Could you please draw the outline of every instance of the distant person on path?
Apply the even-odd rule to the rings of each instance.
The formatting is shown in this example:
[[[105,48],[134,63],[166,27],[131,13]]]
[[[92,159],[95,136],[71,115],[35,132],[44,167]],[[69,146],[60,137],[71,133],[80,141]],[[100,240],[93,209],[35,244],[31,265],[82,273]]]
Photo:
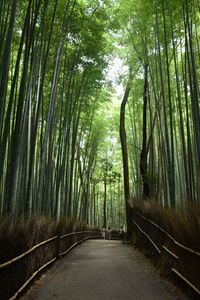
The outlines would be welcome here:
[[[104,238],[105,240],[105,237],[106,233],[105,235],[106,231],[105,228],[102,228],[101,232],[103,240]]]
[[[120,241],[121,239],[124,244],[124,233],[123,226],[121,226],[119,232]]]
[[[112,228],[108,227],[108,238],[110,241],[111,237],[111,229]]]

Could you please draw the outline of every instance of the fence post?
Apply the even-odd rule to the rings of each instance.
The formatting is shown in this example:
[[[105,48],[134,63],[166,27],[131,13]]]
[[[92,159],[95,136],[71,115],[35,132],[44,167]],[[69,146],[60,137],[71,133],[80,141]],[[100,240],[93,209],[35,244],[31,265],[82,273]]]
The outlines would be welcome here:
[[[56,257],[58,260],[59,256],[60,242],[60,235],[58,235],[56,241],[56,251],[55,255],[56,253]]]

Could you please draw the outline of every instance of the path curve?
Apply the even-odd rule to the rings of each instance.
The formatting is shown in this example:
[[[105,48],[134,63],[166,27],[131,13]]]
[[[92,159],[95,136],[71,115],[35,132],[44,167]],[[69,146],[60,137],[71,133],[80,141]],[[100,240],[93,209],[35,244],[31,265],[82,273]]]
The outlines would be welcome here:
[[[73,300],[130,300],[166,300],[171,299],[182,300],[187,299],[177,288],[160,278],[148,261],[139,251],[130,246],[125,246],[119,241],[95,240],[89,240],[74,250],[67,256],[57,261],[54,265],[31,289],[22,299],[25,300],[53,300],[55,299],[64,300],[68,299]]]

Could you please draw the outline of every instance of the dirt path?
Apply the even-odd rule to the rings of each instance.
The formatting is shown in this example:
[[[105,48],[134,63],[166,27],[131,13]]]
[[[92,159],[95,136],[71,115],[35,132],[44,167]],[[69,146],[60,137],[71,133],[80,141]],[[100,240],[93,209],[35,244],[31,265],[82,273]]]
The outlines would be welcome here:
[[[133,299],[140,300],[145,300],[149,299],[156,300],[178,299],[182,300],[187,298],[181,294],[179,290],[159,277],[150,264],[139,252],[132,247],[123,245],[118,241],[91,240],[86,242],[71,252],[71,254],[55,263],[46,275],[32,287],[30,291],[21,299],[26,300],[47,300],[58,299],[62,300],[66,299],[75,300],[125,300]]]

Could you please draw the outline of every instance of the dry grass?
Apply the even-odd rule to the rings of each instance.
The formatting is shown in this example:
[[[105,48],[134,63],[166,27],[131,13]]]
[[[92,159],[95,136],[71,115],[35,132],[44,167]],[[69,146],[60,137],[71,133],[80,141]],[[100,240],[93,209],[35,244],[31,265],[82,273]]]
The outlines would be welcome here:
[[[153,225],[136,214],[137,211],[147,218],[153,221],[168,232],[179,243],[196,251],[200,252],[200,242],[199,238],[200,234],[200,206],[196,205],[191,205],[184,208],[176,210],[162,207],[153,201],[144,202],[135,200],[131,202],[133,217],[137,223],[151,238],[159,248],[161,251],[161,255],[159,255],[146,237],[135,227],[136,235],[136,246],[144,250],[147,255],[149,256],[160,271],[162,275],[166,276],[174,281],[179,282],[189,293],[191,299],[196,298],[189,287],[181,282],[177,281],[177,277],[172,273],[171,268],[175,268],[185,277],[200,290],[200,257],[178,246],[157,228]],[[178,260],[173,258],[170,254],[163,250],[163,245],[179,257]]]
[[[0,225],[0,264],[10,260],[15,257],[25,252],[37,244],[54,236],[61,235],[72,232],[90,230],[97,230],[85,224],[69,218],[62,218],[57,224],[53,219],[43,216],[36,215],[28,219],[20,218],[13,224],[11,218],[6,218]],[[58,241],[57,239],[50,242],[44,246],[38,248],[33,252],[15,263],[4,269],[0,270],[0,286],[5,288],[0,288],[0,299],[7,299],[11,297],[35,271],[52,259],[57,256],[58,252],[64,251],[79,239],[81,237],[73,236],[66,239],[60,240],[60,249],[58,249]]]
[[[15,257],[29,249],[40,242],[49,238],[55,235],[56,231],[56,225],[54,221],[50,218],[36,215],[28,219],[23,218],[23,219],[18,218],[14,224],[10,218],[6,218],[0,225],[0,263],[2,263],[14,257]]]
[[[160,205],[152,200],[147,202],[137,201],[134,200],[131,205],[134,209],[142,214],[156,223],[164,229],[170,234],[179,242],[195,250],[200,252],[200,238],[199,240],[200,232],[200,205],[189,205],[183,209],[173,210],[175,209],[161,207]]]

